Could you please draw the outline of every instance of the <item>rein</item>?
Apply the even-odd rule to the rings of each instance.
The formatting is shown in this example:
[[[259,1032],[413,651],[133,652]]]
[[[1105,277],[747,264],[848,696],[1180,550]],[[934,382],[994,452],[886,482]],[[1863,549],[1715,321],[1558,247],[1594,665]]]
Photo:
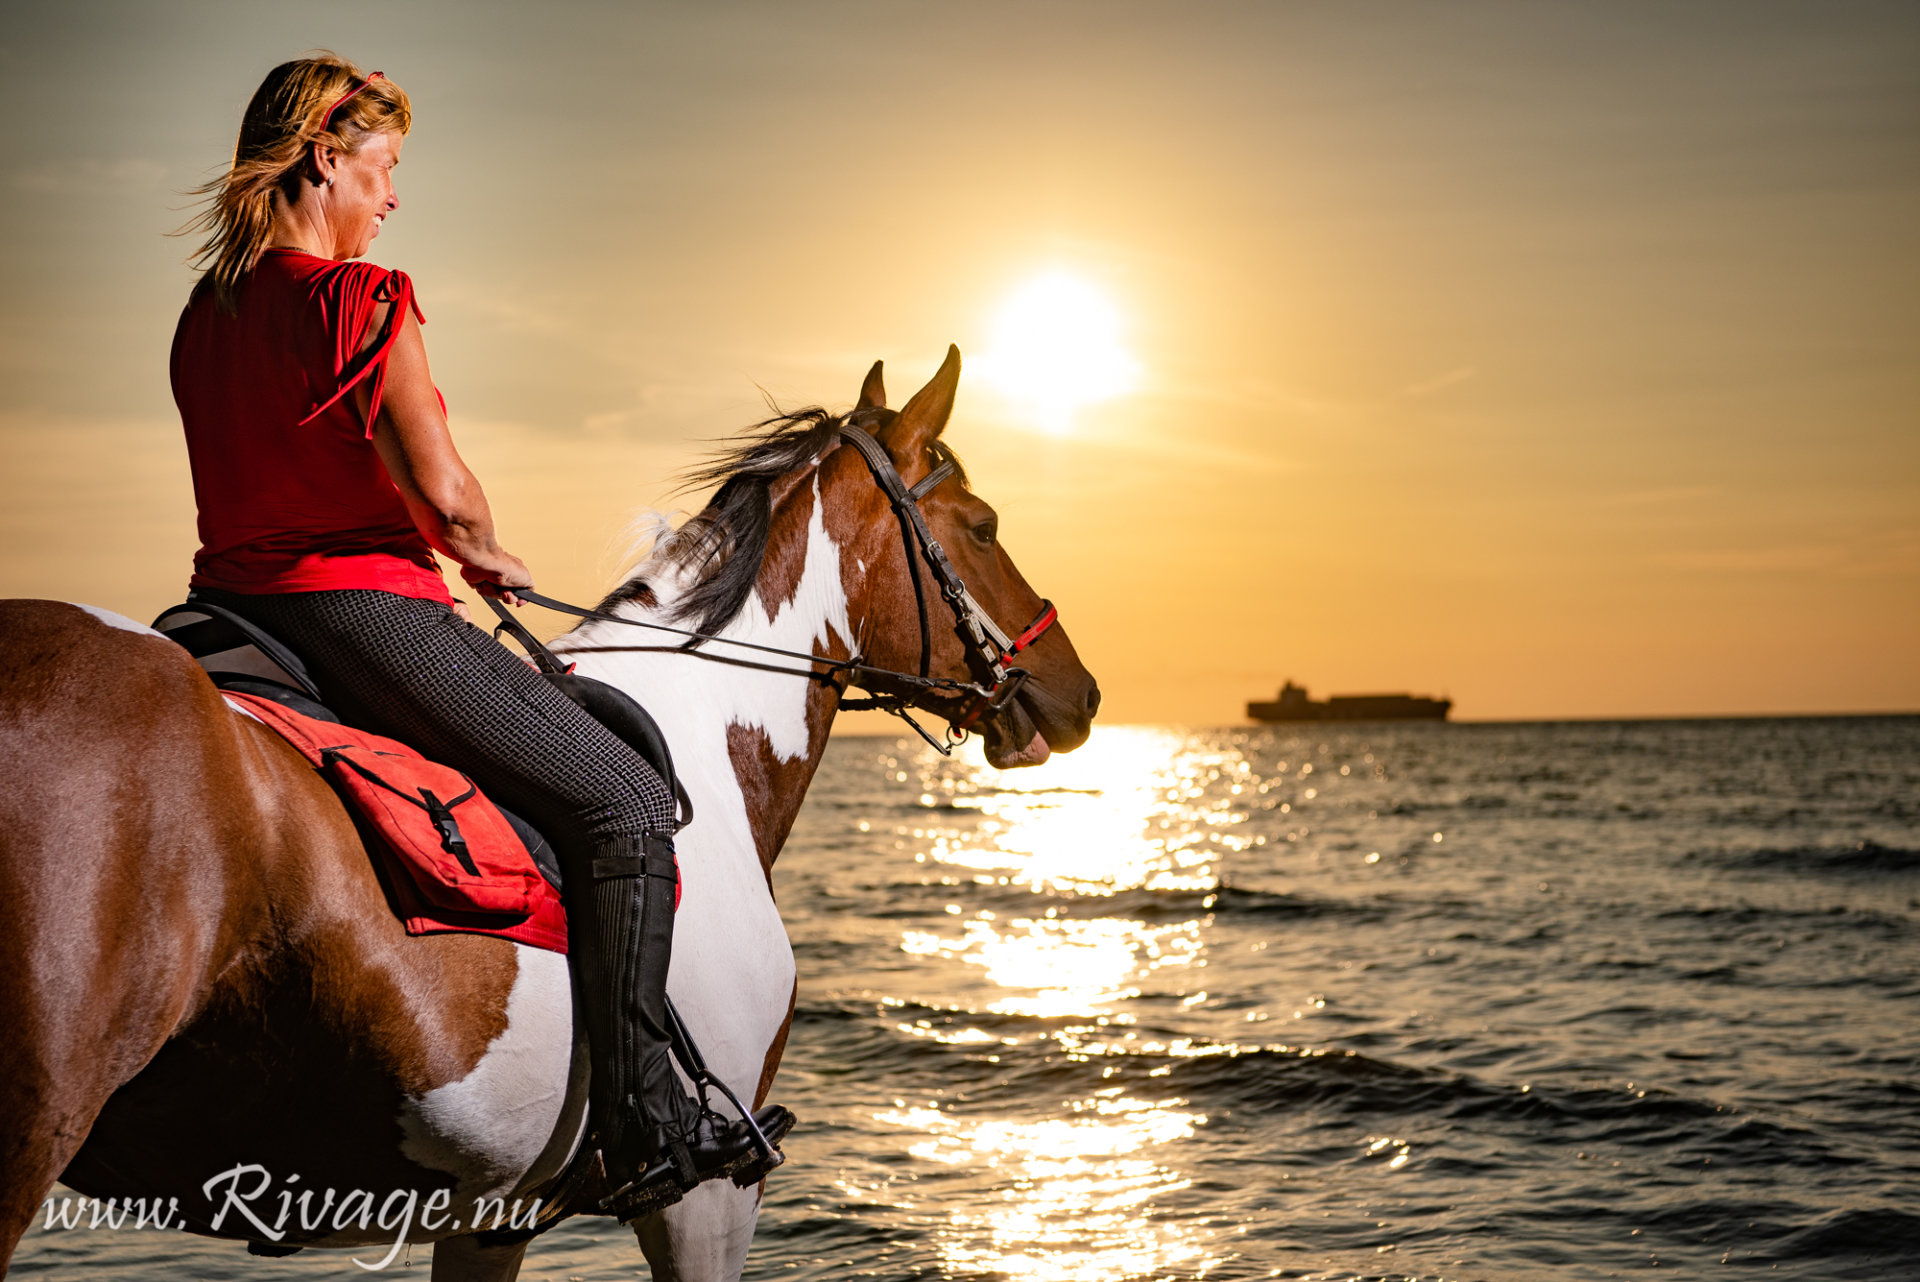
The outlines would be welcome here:
[[[841,437],[861,454],[900,522],[919,614],[921,641],[918,673],[901,672],[864,663],[774,647],[588,609],[547,597],[531,589],[512,589],[517,597],[548,609],[576,617],[671,633],[698,642],[717,642],[752,651],[826,666],[827,673],[780,671],[827,682],[840,672],[849,673],[849,685],[868,690],[863,678],[906,689],[906,693],[873,692],[867,699],[840,698],[840,707],[849,711],[878,710],[900,717],[938,751],[947,756],[984,717],[1007,706],[1031,674],[1008,661],[1033,644],[1058,621],[1057,609],[1046,600],[1039,615],[1016,637],[1008,637],[974,599],[927,525],[918,502],[957,470],[952,460],[940,464],[915,486],[907,486],[886,451],[868,432],[850,421],[840,427]],[[924,560],[954,615],[969,662],[985,669],[991,684],[930,676],[931,632],[920,568]],[[501,622],[494,635],[504,630],[513,635],[543,672],[566,672],[566,666],[527,630],[495,595],[482,594]],[[951,717],[942,743],[909,715],[921,699],[938,692],[972,697],[957,715]],[[686,653],[716,661],[732,661],[687,646]]]

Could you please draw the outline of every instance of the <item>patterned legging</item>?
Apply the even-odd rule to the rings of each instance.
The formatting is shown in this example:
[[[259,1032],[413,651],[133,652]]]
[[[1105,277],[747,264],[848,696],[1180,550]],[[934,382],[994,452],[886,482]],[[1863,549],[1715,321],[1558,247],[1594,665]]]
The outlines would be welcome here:
[[[248,596],[199,588],[193,596],[232,610],[273,634],[301,656],[326,700],[352,722],[408,743],[429,757],[467,772],[489,795],[537,823],[569,863],[610,845],[671,829],[675,804],[663,781],[640,756],[492,637],[441,603],[362,589]]]

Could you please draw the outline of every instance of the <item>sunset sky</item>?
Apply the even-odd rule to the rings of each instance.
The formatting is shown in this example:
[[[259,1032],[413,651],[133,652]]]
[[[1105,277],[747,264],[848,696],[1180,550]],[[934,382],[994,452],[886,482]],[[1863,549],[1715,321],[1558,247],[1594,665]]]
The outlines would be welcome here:
[[[0,281],[0,595],[81,599],[146,619],[185,594],[194,508],[166,375],[167,343],[188,287],[185,192],[229,158],[242,106],[272,64],[322,46],[384,71],[413,94],[417,122],[396,177],[401,204],[369,256],[414,275],[457,439],[491,494],[503,536],[552,595],[592,599],[613,580],[631,514],[660,503],[705,443],[781,404],[850,405],[869,362],[884,357],[896,405],[956,341],[968,361],[950,434],[1029,580],[1056,601],[1116,720],[1227,724],[1290,676],[1320,694],[1379,689],[1451,694],[1465,719],[1920,709],[1920,8],[1910,3],[904,4],[403,4],[10,5],[1,34]],[[1016,376],[1021,360],[1061,328],[1092,343],[1085,404]],[[1071,326],[1019,311],[1020,298],[1067,298]]]

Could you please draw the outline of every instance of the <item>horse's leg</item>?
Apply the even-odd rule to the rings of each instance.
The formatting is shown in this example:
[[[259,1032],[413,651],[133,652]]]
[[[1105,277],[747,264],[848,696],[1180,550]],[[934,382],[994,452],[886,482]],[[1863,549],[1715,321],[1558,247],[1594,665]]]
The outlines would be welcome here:
[[[636,1235],[651,1268],[654,1282],[736,1282],[741,1277],[756,1225],[761,1192],[758,1185],[743,1190],[726,1179],[713,1179],[701,1185],[675,1205],[635,1223]]]
[[[529,1243],[523,1242],[509,1246],[485,1246],[472,1235],[439,1240],[433,1247],[431,1282],[515,1282]]]

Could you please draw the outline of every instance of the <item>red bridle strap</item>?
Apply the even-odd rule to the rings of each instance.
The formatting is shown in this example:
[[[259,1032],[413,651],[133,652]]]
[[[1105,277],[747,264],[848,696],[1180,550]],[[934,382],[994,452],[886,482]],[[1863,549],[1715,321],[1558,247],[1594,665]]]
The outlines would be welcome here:
[[[1008,655],[1017,654],[1030,646],[1036,641],[1057,622],[1058,612],[1052,602],[1043,600],[1043,609],[1041,615],[1011,642],[1006,651]]]

